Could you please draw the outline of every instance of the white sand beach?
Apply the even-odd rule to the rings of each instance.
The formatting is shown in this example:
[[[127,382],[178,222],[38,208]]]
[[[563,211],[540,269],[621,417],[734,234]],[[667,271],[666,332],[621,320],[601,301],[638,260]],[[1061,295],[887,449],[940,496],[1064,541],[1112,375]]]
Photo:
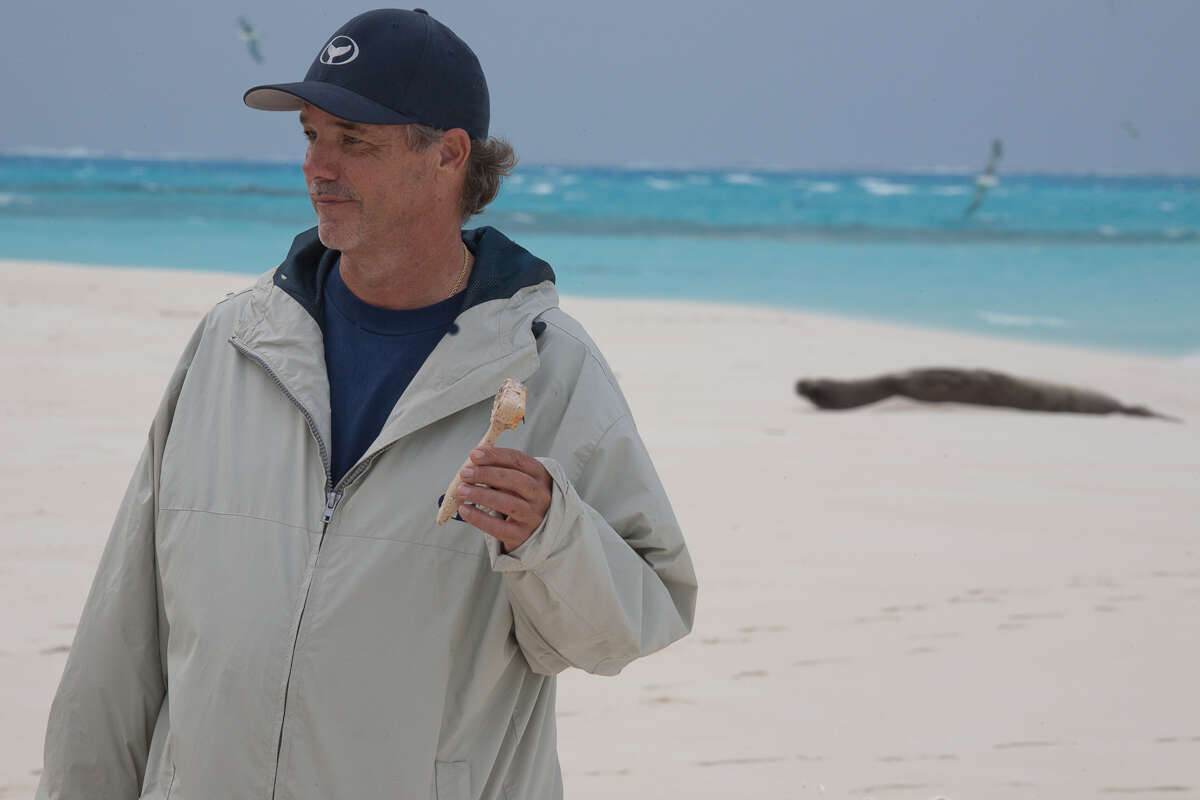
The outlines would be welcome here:
[[[1133,795],[1200,797],[1200,368],[1195,362],[1030,344],[805,313],[705,304],[568,298],[562,304],[589,329],[617,373],[682,523],[700,578],[700,603],[693,635],[611,678],[564,672],[559,687],[559,748],[568,798],[1088,798]],[[166,379],[199,317],[226,292],[249,285],[249,276],[0,261],[1,507],[0,573],[0,798],[30,798],[37,780],[46,715],[98,557]],[[890,401],[850,412],[818,412],[792,390],[799,376],[861,377],[920,366],[980,367],[1087,387],[1185,419],[1184,423]]]

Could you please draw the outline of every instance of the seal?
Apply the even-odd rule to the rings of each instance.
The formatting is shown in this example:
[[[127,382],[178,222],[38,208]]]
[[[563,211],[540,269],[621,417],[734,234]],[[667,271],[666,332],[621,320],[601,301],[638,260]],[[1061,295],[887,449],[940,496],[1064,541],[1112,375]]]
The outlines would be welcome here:
[[[1038,411],[1095,414],[1117,414],[1160,419],[1177,422],[1182,420],[1152,411],[1144,406],[1128,406],[1109,396],[1092,390],[1017,377],[984,369],[924,368],[859,380],[803,379],[796,382],[795,391],[822,410],[844,410],[868,405],[893,396],[900,396],[924,402],[939,403],[950,402]]]

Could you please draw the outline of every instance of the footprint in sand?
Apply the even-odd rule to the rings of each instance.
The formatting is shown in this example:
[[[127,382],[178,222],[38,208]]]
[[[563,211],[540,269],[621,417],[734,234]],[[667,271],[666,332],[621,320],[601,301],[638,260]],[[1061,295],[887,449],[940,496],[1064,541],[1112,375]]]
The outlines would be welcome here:
[[[713,645],[727,643],[746,643],[750,641],[750,634],[761,632],[780,632],[787,631],[789,627],[782,625],[769,625],[765,626],[746,626],[739,628],[737,632],[745,635],[739,636],[713,636],[702,638],[701,643],[707,645]]]
[[[1007,593],[1006,589],[972,588],[961,594],[955,595],[949,598],[948,602],[954,604],[971,603],[992,604],[1000,602],[1001,596]]]
[[[728,643],[746,643],[750,641],[749,637],[740,637],[736,638],[728,637],[707,637],[701,639],[701,643],[705,645],[714,645]]]
[[[1015,613],[1008,615],[1008,622],[997,625],[997,630],[1020,630],[1027,627],[1027,623],[1042,620],[1058,619],[1063,618],[1067,615],[1062,612],[1027,612],[1023,613]]]
[[[1032,740],[1030,741],[1018,741],[1001,743],[994,745],[994,749],[1002,750],[1007,749],[1032,748],[1066,746],[1071,744],[1070,742],[1052,741],[1042,741]]]
[[[917,755],[901,755],[885,756],[877,759],[882,762],[895,763],[901,763],[915,761],[950,761],[959,759],[956,755],[950,754],[921,754]]]
[[[738,679],[749,678],[764,677],[768,676],[768,672],[765,670],[751,670],[740,672],[734,675],[733,679],[737,680]]]
[[[1104,575],[1100,576],[1073,576],[1067,588],[1077,589],[1094,588],[1100,587],[1105,588],[1113,588],[1119,586],[1116,580],[1111,576]]]
[[[816,658],[803,659],[793,662],[793,666],[814,666],[830,664],[843,663],[850,661],[850,657],[818,657]]]
[[[1105,787],[1102,791],[1106,793],[1133,794],[1158,793],[1172,793],[1191,792],[1193,787],[1181,785],[1160,785],[1158,786],[1111,787]]]
[[[881,611],[886,614],[896,614],[906,612],[917,612],[925,610],[926,606],[922,604],[914,604],[912,605],[893,605],[882,608]]]
[[[1200,578],[1200,570],[1158,570],[1152,573],[1152,577],[1159,578],[1186,579],[1193,579]]]
[[[736,765],[750,765],[780,762],[787,759],[780,757],[746,757],[742,758],[735,758],[712,760],[698,761],[693,763],[698,766],[706,767]]]
[[[70,645],[57,645],[51,647],[45,648],[39,651],[41,655],[51,655],[61,653],[65,653],[70,651]]]
[[[914,604],[910,605],[892,605],[880,608],[878,614],[858,617],[853,620],[857,624],[866,624],[880,622],[901,622],[905,621],[903,614],[919,612],[925,610],[926,606],[921,604]]]
[[[604,776],[608,775],[623,776],[631,774],[633,770],[626,768],[611,770],[594,770],[585,772],[585,775],[592,776]]]
[[[932,788],[937,785],[930,784],[914,783],[888,783],[865,787],[855,790],[855,793],[868,795],[880,792],[925,789]]]
[[[769,626],[750,626],[742,627],[737,630],[741,633],[753,633],[761,631],[772,632],[780,632],[788,630],[787,626],[779,625],[773,625]]]

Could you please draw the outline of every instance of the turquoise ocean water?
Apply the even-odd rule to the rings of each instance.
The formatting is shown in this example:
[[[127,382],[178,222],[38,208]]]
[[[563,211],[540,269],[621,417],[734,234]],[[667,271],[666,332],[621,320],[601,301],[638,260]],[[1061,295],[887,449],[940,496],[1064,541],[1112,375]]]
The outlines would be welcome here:
[[[974,190],[971,174],[952,172],[805,172],[520,166],[489,211],[470,224],[493,224],[554,265],[563,294],[696,299],[814,310],[996,335],[1167,355],[1200,353],[1200,177],[1004,175],[973,217],[963,217]],[[297,164],[117,158],[85,155],[0,155],[0,258],[260,273],[278,264],[296,233],[316,223]]]

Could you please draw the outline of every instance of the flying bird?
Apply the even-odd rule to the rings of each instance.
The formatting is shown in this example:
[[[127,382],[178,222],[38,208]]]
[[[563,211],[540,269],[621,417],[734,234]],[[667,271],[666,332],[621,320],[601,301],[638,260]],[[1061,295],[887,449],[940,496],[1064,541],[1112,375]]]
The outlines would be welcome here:
[[[1136,126],[1130,121],[1122,121],[1121,126],[1122,130],[1135,140],[1140,139],[1140,132]]]
[[[992,142],[992,152],[985,170],[976,176],[974,181],[976,192],[970,204],[964,211],[964,217],[970,216],[979,208],[987,191],[997,185],[999,181],[996,175],[996,167],[1003,155],[1003,148],[1001,140],[997,139]]]
[[[258,33],[244,17],[238,17],[238,23],[240,27],[239,38],[246,43],[249,53],[256,63],[262,63],[263,61],[261,53],[259,49],[259,42],[260,38]]]

